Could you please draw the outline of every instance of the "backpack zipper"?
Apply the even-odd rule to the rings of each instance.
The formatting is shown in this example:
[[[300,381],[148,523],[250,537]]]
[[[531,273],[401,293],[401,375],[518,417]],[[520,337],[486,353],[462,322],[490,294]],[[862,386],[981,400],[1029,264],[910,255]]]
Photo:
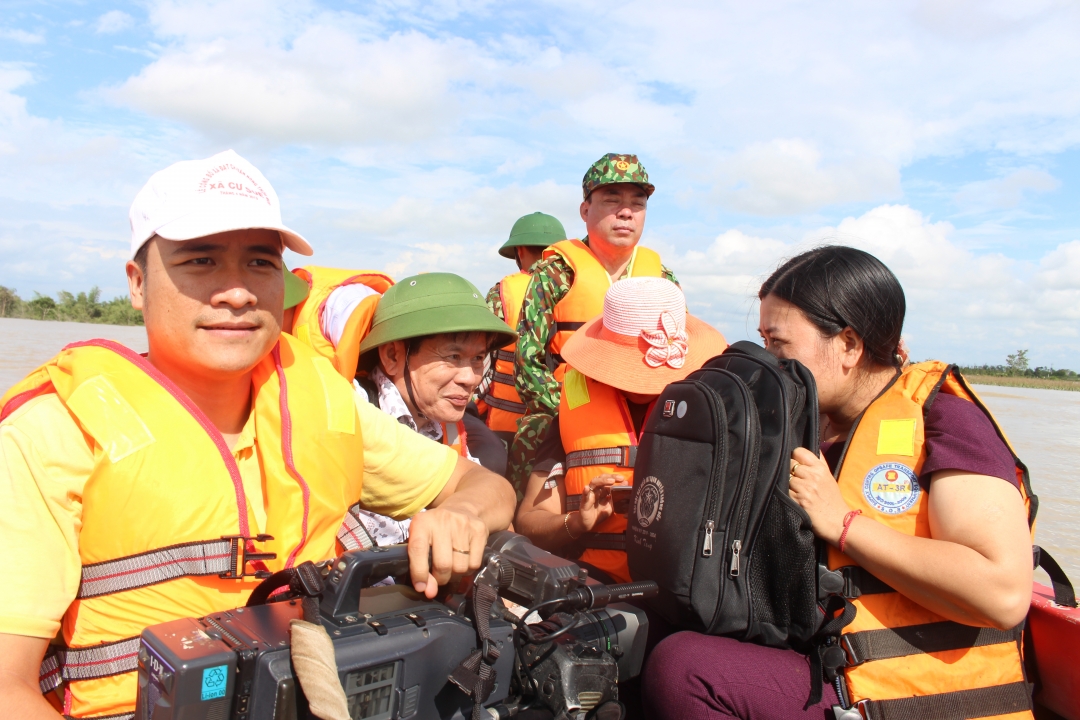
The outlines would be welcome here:
[[[753,434],[753,443],[748,443],[744,446],[744,467],[747,467],[745,460],[749,458],[749,463],[745,476],[748,481],[744,484],[739,506],[737,523],[735,527],[735,537],[731,545],[732,559],[729,571],[730,577],[738,577],[740,569],[740,557],[742,546],[741,538],[746,533],[750,502],[752,498],[754,481],[757,475],[760,440],[759,434],[754,434],[752,419],[757,417],[756,406],[751,395],[745,385],[739,386],[745,397],[748,410],[746,421],[748,438]]]
[[[713,520],[709,519],[707,522],[705,528],[705,537],[702,552],[703,557],[711,557],[713,553],[713,534],[715,525]]]
[[[713,533],[715,529],[715,523],[713,519],[717,511],[716,506],[719,493],[715,483],[711,483],[707,503],[707,509],[705,517],[709,518],[705,525],[705,536],[702,549],[702,555],[710,558],[713,554]],[[722,409],[713,389],[706,384],[699,381],[694,382],[698,385],[712,407],[713,417],[719,417]],[[720,456],[714,449],[714,464],[712,470],[712,478],[717,477],[716,463]]]

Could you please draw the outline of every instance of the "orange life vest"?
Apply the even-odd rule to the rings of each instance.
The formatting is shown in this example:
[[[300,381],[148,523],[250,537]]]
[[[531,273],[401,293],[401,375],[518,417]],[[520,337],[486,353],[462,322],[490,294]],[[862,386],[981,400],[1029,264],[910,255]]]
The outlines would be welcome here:
[[[526,408],[516,390],[514,376],[514,366],[516,351],[516,341],[497,350],[492,384],[484,399],[488,407],[487,426],[494,431],[516,432],[518,419],[524,414]],[[531,276],[528,272],[520,271],[502,278],[499,289],[504,321],[512,328],[516,329],[519,321],[523,301]]]
[[[566,457],[564,465],[564,485],[566,493],[566,512],[579,509],[583,489],[600,474],[612,473],[625,477],[629,485],[633,486],[633,470],[639,439],[624,394],[608,385],[594,381],[573,368],[568,368],[564,378],[558,417],[561,438]],[[587,562],[609,574],[615,582],[628,582],[630,578],[625,550],[624,532],[627,522],[626,515],[615,513],[578,541],[584,549],[578,559]]]
[[[561,256],[570,266],[574,272],[574,279],[570,289],[554,308],[554,322],[545,360],[554,371],[556,379],[561,382],[565,371],[565,364],[561,356],[561,351],[571,334],[585,323],[603,312],[604,297],[612,282],[608,273],[589,248],[580,239],[562,240],[546,248],[543,255],[544,259],[557,255]],[[627,272],[627,277],[662,277],[662,267],[659,255],[653,250],[638,245],[635,250]]]
[[[1020,651],[1020,628],[1009,631],[972,627],[948,621],[859,570],[841,570],[847,577],[863,578],[860,596],[851,600],[857,610],[854,620],[842,630],[841,643],[851,664],[843,671],[850,702],[859,703],[865,717],[944,717],[946,708],[967,707],[966,717],[1032,718]],[[953,366],[934,361],[909,366],[862,414],[846,447],[837,475],[841,493],[851,508],[861,510],[864,516],[902,533],[929,538],[928,497],[917,481],[925,460],[924,413],[939,392],[957,396],[976,404],[990,418],[1002,439],[1008,443],[993,417]],[[1016,458],[1016,474],[1030,513],[1030,487],[1024,465]],[[829,547],[829,568],[854,567],[854,560]]]
[[[362,493],[363,443],[351,389],[325,358],[283,333],[277,346],[254,370],[252,406],[265,495],[266,527],[256,528],[238,468],[221,434],[191,400],[143,357],[118,344],[100,339],[71,345],[11,390],[0,403],[0,420],[32,397],[54,392],[88,438],[95,464],[84,486],[79,544],[82,574],[78,595],[63,618],[62,633],[67,649],[48,657],[42,667],[41,688],[45,693],[66,683],[64,715],[76,717],[119,716],[134,710],[139,635],[146,626],[184,617],[197,617],[243,605],[262,574],[309,560],[320,561],[334,557],[336,533],[348,506]]]
[[[292,328],[284,329],[323,356],[327,357],[342,376],[350,380],[356,375],[360,344],[370,329],[375,309],[381,296],[394,282],[390,277],[377,271],[361,270],[347,270],[310,266],[305,266],[291,271],[296,275],[307,282],[310,288],[309,296],[296,307]],[[337,346],[322,332],[321,320],[326,301],[334,290],[350,284],[362,284],[379,293],[363,300],[350,316]]]

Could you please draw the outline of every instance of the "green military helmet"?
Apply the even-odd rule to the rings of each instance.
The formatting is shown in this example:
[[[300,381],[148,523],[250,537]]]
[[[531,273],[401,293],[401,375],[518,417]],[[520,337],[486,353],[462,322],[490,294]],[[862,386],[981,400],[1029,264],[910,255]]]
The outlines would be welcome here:
[[[587,199],[593,190],[600,186],[621,183],[632,183],[641,186],[645,191],[647,196],[651,196],[655,190],[655,186],[649,182],[648,175],[635,154],[608,153],[593,164],[586,173],[582,180],[583,198]]]
[[[535,212],[518,219],[513,226],[509,238],[499,250],[499,255],[513,260],[516,256],[515,248],[520,246],[547,247],[566,238],[566,234],[563,226],[559,220],[552,216],[539,212]]]
[[[285,283],[284,296],[284,309],[289,309],[298,305],[306,299],[310,291],[307,282],[290,271],[283,265],[283,270]]]
[[[361,357],[380,346],[395,341],[443,333],[474,332],[494,333],[500,336],[492,347],[500,347],[516,340],[517,333],[491,312],[479,290],[466,279],[452,273],[427,273],[403,279],[385,292],[375,310],[371,330],[361,343],[359,350]]]

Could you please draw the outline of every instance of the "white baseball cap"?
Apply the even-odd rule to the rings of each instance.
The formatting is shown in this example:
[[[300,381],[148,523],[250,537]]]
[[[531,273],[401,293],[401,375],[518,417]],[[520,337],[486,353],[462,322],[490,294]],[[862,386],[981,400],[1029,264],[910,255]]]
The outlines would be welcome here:
[[[311,256],[314,252],[306,239],[283,225],[278,198],[271,185],[259,170],[231,149],[206,159],[178,162],[154,174],[136,196],[129,211],[131,230],[131,258],[154,234],[167,240],[182,241],[233,230],[250,229],[278,230],[286,247],[301,255]]]

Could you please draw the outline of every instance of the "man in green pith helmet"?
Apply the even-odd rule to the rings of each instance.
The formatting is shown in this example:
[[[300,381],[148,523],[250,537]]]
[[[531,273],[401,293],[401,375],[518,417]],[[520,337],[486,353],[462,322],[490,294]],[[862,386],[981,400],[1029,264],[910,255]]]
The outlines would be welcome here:
[[[566,233],[562,225],[555,217],[535,211],[518,219],[513,226],[509,238],[499,250],[499,254],[516,261],[519,271],[506,276],[489,290],[486,301],[492,312],[512,327],[517,327],[524,295],[530,279],[532,268],[541,258],[544,250],[551,245],[566,239]],[[518,421],[524,414],[525,407],[515,389],[514,366],[516,343],[512,343],[495,351],[491,381],[483,393],[483,402],[487,407],[486,425],[509,446],[516,434]]]
[[[460,276],[448,273],[430,273],[406,278],[385,291],[375,310],[371,329],[360,345],[360,368],[369,374],[355,381],[358,391],[381,410],[418,433],[454,449],[458,454],[500,475],[505,474],[506,454],[504,446],[478,418],[466,413],[466,408],[481,379],[489,352],[516,339],[516,332],[492,314],[476,287]],[[339,538],[346,550],[408,541],[410,518],[391,518],[362,508],[373,500],[364,496],[350,510]]]
[[[519,321],[515,363],[515,387],[526,408],[510,451],[509,477],[520,497],[528,479],[536,452],[558,407],[565,364],[560,355],[561,348],[576,329],[603,311],[603,297],[613,282],[627,277],[656,276],[678,283],[673,273],[661,263],[658,253],[638,245],[644,226],[648,199],[655,190],[636,155],[608,153],[589,168],[582,181],[583,200],[578,210],[588,232],[583,240],[563,240],[547,248],[534,268],[525,296]]]

